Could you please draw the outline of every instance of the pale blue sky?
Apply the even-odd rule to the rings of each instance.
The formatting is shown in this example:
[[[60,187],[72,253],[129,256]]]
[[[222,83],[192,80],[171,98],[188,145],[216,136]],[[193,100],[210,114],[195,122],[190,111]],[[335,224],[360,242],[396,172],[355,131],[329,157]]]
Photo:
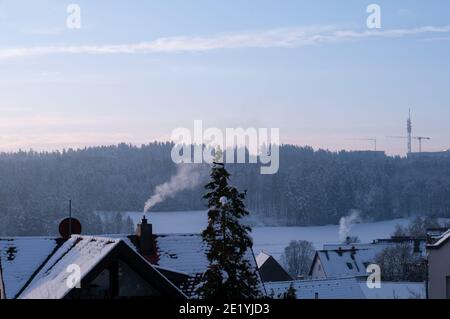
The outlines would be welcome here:
[[[450,1],[444,0],[432,1],[292,1],[259,0],[243,1],[181,1],[122,1],[0,0],[0,150],[15,150],[19,148],[50,149],[121,142],[144,143],[158,139],[168,139],[172,130],[181,126],[191,128],[195,119],[203,120],[205,126],[232,127],[279,127],[282,142],[333,149],[370,149],[370,141],[358,141],[351,138],[378,137],[378,147],[392,154],[405,154],[404,141],[385,139],[386,135],[404,135],[408,107],[412,108],[415,134],[432,136],[433,140],[424,144],[426,150],[450,149]],[[373,35],[366,27],[366,7],[371,3],[380,4],[382,12],[382,29]],[[82,8],[82,27],[79,31],[66,29],[66,6],[73,2]]]

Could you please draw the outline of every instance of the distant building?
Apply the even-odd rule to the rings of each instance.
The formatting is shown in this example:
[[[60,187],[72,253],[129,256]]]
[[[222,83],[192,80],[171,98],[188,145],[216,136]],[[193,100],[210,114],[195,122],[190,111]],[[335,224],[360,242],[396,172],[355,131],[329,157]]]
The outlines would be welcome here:
[[[281,266],[277,260],[270,255],[265,252],[261,252],[256,258],[256,260],[263,283],[264,282],[292,281],[293,279],[285,269]]]
[[[74,235],[66,239],[54,237],[30,237],[0,238],[0,299],[76,299],[80,298],[95,299],[144,297],[148,298],[159,297],[183,299],[196,298],[195,289],[208,266],[207,253],[210,247],[204,243],[200,234],[153,234],[152,225],[144,218],[138,226],[136,235],[110,236],[90,236]],[[250,248],[245,256],[252,266],[257,271],[256,261],[253,252]],[[73,276],[77,276],[79,270],[80,288],[71,286]],[[260,278],[259,290],[265,295],[264,286]]]
[[[373,262],[377,253],[376,250],[368,249],[358,249],[354,248],[352,249],[320,250],[316,252],[310,269],[309,276],[313,279],[321,279],[343,277],[368,276],[366,271],[367,267]]]
[[[407,244],[411,248],[411,252],[418,255],[422,257],[426,257],[426,247],[427,239],[424,237],[396,236],[391,236],[393,237],[382,239],[376,239],[369,243],[362,243],[340,244],[324,244],[323,247],[324,250],[339,250],[337,249],[348,250],[354,249],[363,250],[372,250],[375,255],[381,252],[387,248],[394,247],[400,244]]]
[[[428,259],[428,291],[430,299],[450,299],[450,229],[440,236],[440,238],[431,244],[427,245]]]

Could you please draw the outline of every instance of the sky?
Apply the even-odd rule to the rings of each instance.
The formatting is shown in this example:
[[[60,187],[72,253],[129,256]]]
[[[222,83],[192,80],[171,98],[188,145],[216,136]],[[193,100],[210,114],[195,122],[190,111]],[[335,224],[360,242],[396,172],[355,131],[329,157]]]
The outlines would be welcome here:
[[[180,127],[193,128],[194,120],[202,120],[205,127],[279,128],[281,142],[337,150],[364,150],[373,148],[373,143],[365,138],[377,138],[379,149],[391,154],[406,154],[406,140],[385,138],[392,135],[405,135],[408,109],[412,108],[413,134],[433,138],[424,142],[424,151],[436,151],[450,148],[450,4],[447,0],[422,1],[402,0],[393,1],[329,0],[301,1],[237,0],[170,0],[162,1],[71,0],[0,0],[0,151],[14,151],[21,149],[50,150],[125,142],[136,144],[169,139],[172,131]],[[381,29],[367,28],[367,5],[378,4],[381,10]],[[67,7],[73,3],[80,7],[80,28],[67,28]]]

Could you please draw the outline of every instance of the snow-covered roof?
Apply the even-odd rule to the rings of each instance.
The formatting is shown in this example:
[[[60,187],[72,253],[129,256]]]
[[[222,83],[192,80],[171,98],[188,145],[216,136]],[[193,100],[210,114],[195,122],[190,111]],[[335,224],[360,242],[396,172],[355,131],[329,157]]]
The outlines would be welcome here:
[[[351,244],[324,244],[323,246],[323,250],[339,250],[339,249],[344,250],[359,249],[357,250],[366,249],[374,249],[380,252],[384,249],[390,247],[395,246],[395,244],[393,243],[353,243]]]
[[[66,241],[55,238],[22,238],[0,239],[0,272],[3,283],[6,298],[62,298],[71,290],[66,282],[71,273],[67,271],[67,266],[74,264],[80,266],[81,279],[121,241],[138,253],[135,235],[114,235],[112,236],[73,236]],[[156,258],[149,260],[156,268],[167,270],[193,277],[197,277],[205,272],[209,264],[207,257],[209,246],[204,243],[200,234],[159,234],[154,236],[156,252]],[[252,249],[248,249],[245,257],[257,271],[256,261]],[[262,293],[265,287],[260,279]]]
[[[207,254],[210,248],[203,240],[201,234],[157,234],[154,236],[156,251],[156,258],[152,259],[152,263],[157,266],[183,273],[193,276],[204,273],[207,269],[209,263],[207,259]],[[244,257],[250,262],[250,264],[256,268],[256,261],[252,249],[249,249]],[[130,236],[123,240],[134,249],[137,250],[136,243],[136,239]]]
[[[37,237],[22,237],[20,238],[0,238],[0,273],[3,283],[3,291],[7,299],[15,298],[16,296],[31,278],[33,275],[45,261],[60,244],[57,239],[53,238]]]
[[[367,299],[426,299],[426,288],[425,283],[409,282],[381,282],[381,288],[374,288],[370,289],[365,282],[361,282],[360,286],[364,294]]]
[[[165,235],[156,235],[157,261],[155,262],[158,266],[176,270],[192,275],[205,272],[209,264],[206,255],[210,248],[203,242],[201,235],[197,234],[169,234]]]
[[[258,256],[256,256],[256,262],[258,267],[261,268],[264,263],[272,256],[263,251],[262,250]]]
[[[151,261],[155,266],[181,273],[187,274],[193,278],[199,278],[207,270],[209,263],[207,259],[207,254],[211,248],[203,241],[201,234],[157,234],[154,236],[156,251],[156,257]],[[250,265],[256,270],[259,280],[259,288],[262,294],[265,294],[264,285],[260,277],[255,256],[250,248],[246,253],[244,258],[249,261]],[[123,240],[129,245],[136,250],[135,239],[130,235],[127,240]],[[196,297],[191,290],[190,297]],[[187,292],[183,289],[185,293]]]
[[[265,283],[267,293],[272,296],[272,291],[274,298],[282,298],[283,295],[287,290],[292,285],[296,292],[297,299],[364,299],[365,297],[360,287],[359,283],[355,277],[349,277],[345,278],[324,279],[316,280],[307,280],[283,282],[275,282]]]
[[[442,234],[436,242],[432,244],[428,245],[427,246],[428,249],[435,249],[439,247],[443,244],[449,239],[450,239],[450,229],[448,230]]]
[[[361,280],[355,277],[338,278],[311,280],[303,280],[283,282],[276,282],[266,283],[266,290],[269,295],[273,294],[274,298],[282,298],[284,294],[289,288],[292,285],[296,291],[296,295],[297,299],[385,299],[406,299],[425,298],[425,283],[403,282],[382,282],[380,288],[369,288],[364,280]]]
[[[75,265],[79,267],[81,280],[121,242],[125,243],[124,247],[130,246],[131,242],[125,237],[83,236],[75,235],[65,241],[59,238],[41,237],[0,238],[0,280],[5,298],[10,299],[16,298],[23,299],[57,299],[64,298],[72,289],[69,278],[75,272],[67,266]],[[140,258],[157,272],[160,272],[137,253],[135,258]],[[163,275],[159,273],[163,279],[167,281],[174,287]]]
[[[369,263],[373,263],[376,256],[379,252],[377,249],[353,249],[347,250],[339,249],[337,250],[325,250],[317,251],[316,254],[315,260],[319,259],[325,274],[328,278],[337,277],[356,276],[367,275],[366,269]]]
[[[78,236],[72,236],[55,252],[27,287],[20,295],[19,298],[24,299],[61,299],[73,288],[70,284],[69,279],[73,271],[68,268],[71,264],[79,267],[80,271],[80,280],[91,271],[93,267],[103,259],[120,241],[120,239],[116,239],[104,237]]]

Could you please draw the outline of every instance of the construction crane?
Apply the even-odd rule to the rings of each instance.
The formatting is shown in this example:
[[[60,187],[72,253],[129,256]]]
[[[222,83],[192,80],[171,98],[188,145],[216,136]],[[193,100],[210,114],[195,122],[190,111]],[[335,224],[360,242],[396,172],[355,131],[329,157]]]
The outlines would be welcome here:
[[[377,138],[351,138],[351,140],[355,140],[368,141],[372,141],[374,144],[374,150],[376,153],[377,149]]]
[[[431,140],[431,137],[425,137],[419,136],[417,137],[412,137],[415,139],[419,141],[419,152],[422,153],[422,141],[425,140]]]
[[[387,138],[407,139],[414,139],[419,141],[419,152],[422,153],[422,141],[425,140],[431,140],[431,137],[415,136],[387,136]],[[412,150],[412,148],[410,151],[411,154]]]

